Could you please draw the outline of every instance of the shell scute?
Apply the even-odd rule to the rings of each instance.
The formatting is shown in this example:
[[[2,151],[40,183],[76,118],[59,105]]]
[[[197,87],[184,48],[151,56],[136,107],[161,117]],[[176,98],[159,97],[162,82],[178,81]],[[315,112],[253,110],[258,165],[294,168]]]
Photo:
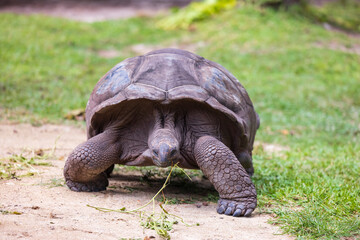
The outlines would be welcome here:
[[[166,100],[166,94],[163,90],[150,85],[143,84],[139,83],[133,83],[124,89],[124,93],[128,100],[129,99],[137,99],[142,98],[157,101],[162,101]]]
[[[226,76],[223,72],[216,68],[212,67],[207,67],[201,69],[202,78],[204,82],[203,85],[204,89],[209,92],[209,94],[217,99],[220,103],[233,111],[238,111],[243,103],[241,97],[238,93],[238,88],[234,82]]]
[[[150,55],[145,57],[142,63],[133,79],[134,82],[154,86],[163,90],[168,91],[174,88],[179,86],[196,84],[196,79],[194,79],[194,68],[193,70],[194,60],[190,59],[186,59],[180,58],[176,55],[163,53],[164,54]]]
[[[99,86],[96,91],[96,94],[99,95],[107,94],[110,92],[114,94],[115,94],[126,87],[126,86],[130,85],[131,81],[127,71],[125,67],[127,65],[123,64],[119,64],[115,69],[107,74],[99,85]],[[121,81],[118,80],[121,79]]]
[[[182,86],[176,87],[168,91],[168,96],[169,100],[191,99],[194,99],[198,101],[205,102],[209,97],[209,95],[207,91],[203,88],[199,86],[193,85],[184,85]]]

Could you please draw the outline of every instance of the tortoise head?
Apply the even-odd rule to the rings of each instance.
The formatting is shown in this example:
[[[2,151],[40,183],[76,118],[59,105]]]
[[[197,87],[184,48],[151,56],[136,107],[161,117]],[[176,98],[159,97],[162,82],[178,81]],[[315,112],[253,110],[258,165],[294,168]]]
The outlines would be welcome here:
[[[169,129],[157,129],[153,134],[149,142],[149,146],[151,153],[153,162],[156,166],[163,167],[167,167],[173,165],[178,162],[180,155],[179,146],[179,142],[175,136],[175,134]]]

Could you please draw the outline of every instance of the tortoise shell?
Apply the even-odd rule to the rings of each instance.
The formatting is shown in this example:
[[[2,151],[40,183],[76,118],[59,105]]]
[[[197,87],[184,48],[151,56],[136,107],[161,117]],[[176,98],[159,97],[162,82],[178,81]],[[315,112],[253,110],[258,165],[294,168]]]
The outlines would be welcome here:
[[[99,80],[94,89],[89,99],[86,109],[86,118],[88,139],[100,133],[104,127],[103,118],[98,118],[103,113],[114,110],[113,106],[123,103],[130,100],[145,99],[163,104],[169,104],[176,101],[191,100],[206,104],[212,108],[226,115],[237,127],[241,136],[237,136],[244,140],[246,146],[241,146],[246,149],[251,153],[256,130],[259,126],[259,120],[258,116],[254,110],[253,105],[246,91],[236,78],[223,67],[216,63],[205,59],[195,54],[183,50],[175,49],[163,49],[150,52],[144,55],[127,59],[121,62],[114,67]],[[117,113],[119,117],[122,113]]]

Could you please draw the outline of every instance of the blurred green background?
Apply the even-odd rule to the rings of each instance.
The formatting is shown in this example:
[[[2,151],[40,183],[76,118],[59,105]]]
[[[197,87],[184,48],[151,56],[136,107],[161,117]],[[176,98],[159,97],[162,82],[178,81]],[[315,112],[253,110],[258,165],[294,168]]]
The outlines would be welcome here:
[[[195,3],[183,9],[173,9],[169,16],[144,17],[88,23],[41,15],[26,15],[0,12],[0,117],[2,121],[29,122],[33,124],[52,123],[68,123],[73,110],[84,109],[89,96],[98,79],[116,64],[126,58],[141,54],[154,49],[169,47],[188,49],[208,59],[219,63],[233,73],[246,88],[261,119],[261,126],[257,134],[254,154],[255,174],[253,178],[259,195],[259,211],[274,215],[273,223],[280,224],[284,231],[301,239],[355,239],[360,236],[360,38],[360,1],[319,1],[311,4],[299,1],[280,1],[242,2],[231,0],[206,1]],[[269,145],[282,151],[267,151]]]

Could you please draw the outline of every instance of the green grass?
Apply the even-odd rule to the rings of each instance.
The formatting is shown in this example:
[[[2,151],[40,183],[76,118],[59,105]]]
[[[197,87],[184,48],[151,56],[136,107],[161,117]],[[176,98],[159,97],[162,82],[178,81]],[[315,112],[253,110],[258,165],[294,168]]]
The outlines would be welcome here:
[[[302,13],[310,18],[322,23],[328,23],[332,25],[349,31],[356,32],[360,32],[360,2],[355,0],[337,0],[335,1],[330,1],[320,6],[306,5],[300,10]]]
[[[52,166],[51,163],[42,161],[47,159],[51,155],[40,156],[35,154],[31,154],[33,156],[27,156],[26,152],[25,155],[21,154],[20,155],[14,154],[9,157],[5,158],[0,158],[0,179],[11,179],[16,178],[16,179],[27,176],[33,176],[39,172],[32,166]]]
[[[137,19],[91,24],[74,22],[40,16],[23,16],[7,14],[1,14],[0,19],[0,26],[1,30],[0,39],[1,48],[0,55],[0,62],[2,66],[0,70],[0,88],[1,94],[0,98],[1,106],[6,109],[15,109],[24,115],[31,114],[52,120],[61,118],[73,109],[84,108],[89,94],[97,80],[103,75],[114,65],[125,57],[130,57],[131,51],[125,48],[130,45],[140,43],[146,44],[156,43],[170,37],[175,38],[176,34],[151,28],[152,22],[146,19]],[[103,50],[111,50],[114,49],[119,50],[120,56],[113,59],[105,59],[99,56],[98,51]]]
[[[191,44],[198,46],[197,53],[221,64],[233,73],[247,89],[261,118],[261,124],[256,140],[260,142],[254,153],[255,174],[254,181],[258,191],[259,211],[275,214],[275,224],[280,224],[284,231],[301,239],[335,239],[360,235],[360,93],[360,56],[350,51],[360,46],[360,39],[338,32],[328,31],[293,12],[276,11],[247,6],[222,13],[211,19],[194,24],[191,32],[182,30],[166,31],[155,28],[157,19],[135,19],[88,24],[41,16],[23,16],[7,14],[0,14],[0,109],[2,118],[9,116],[17,120],[47,119],[54,122],[62,122],[65,114],[72,110],[85,107],[89,95],[97,80],[118,62],[127,57],[133,56],[132,45],[139,44],[162,46]],[[289,150],[282,153],[271,154],[262,150],[263,143],[285,145]],[[98,56],[98,50],[113,49],[119,52],[120,56],[108,59]]]
[[[353,144],[333,147],[322,144],[311,145],[289,151],[283,156],[270,156],[262,154],[255,159],[259,169],[255,177],[258,192],[261,196],[259,203],[260,209],[266,212],[273,212],[278,216],[274,222],[282,224],[282,228],[291,233],[296,233],[297,237],[314,238],[338,238],[342,236],[349,236],[359,234],[360,224],[359,211],[360,197],[359,177],[360,167],[358,161],[360,157],[360,147]]]

